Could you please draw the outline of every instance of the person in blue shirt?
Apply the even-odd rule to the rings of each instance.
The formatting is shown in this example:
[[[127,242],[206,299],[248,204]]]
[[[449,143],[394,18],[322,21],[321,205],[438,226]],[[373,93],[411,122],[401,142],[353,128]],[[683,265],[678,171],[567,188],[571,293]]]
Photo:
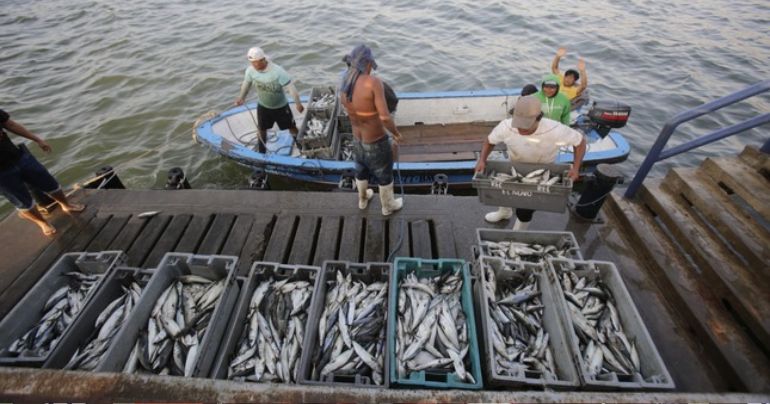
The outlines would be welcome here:
[[[270,61],[262,49],[258,47],[252,47],[247,54],[250,65],[245,72],[239,95],[234,104],[242,106],[250,89],[254,87],[258,96],[257,107],[257,112],[259,127],[259,135],[260,139],[257,152],[266,153],[267,135],[267,130],[277,124],[282,131],[288,129],[295,138],[298,132],[285,92],[289,92],[293,97],[297,111],[301,114],[304,110],[299,94],[288,73],[279,65]]]

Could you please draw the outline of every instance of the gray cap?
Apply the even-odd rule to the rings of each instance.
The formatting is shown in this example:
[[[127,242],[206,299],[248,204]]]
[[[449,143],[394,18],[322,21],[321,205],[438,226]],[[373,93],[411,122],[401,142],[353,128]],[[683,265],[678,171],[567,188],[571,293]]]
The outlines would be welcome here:
[[[519,97],[514,108],[512,123],[513,128],[517,128],[528,129],[534,126],[536,120],[541,112],[541,102],[536,96],[532,95],[529,96]]]

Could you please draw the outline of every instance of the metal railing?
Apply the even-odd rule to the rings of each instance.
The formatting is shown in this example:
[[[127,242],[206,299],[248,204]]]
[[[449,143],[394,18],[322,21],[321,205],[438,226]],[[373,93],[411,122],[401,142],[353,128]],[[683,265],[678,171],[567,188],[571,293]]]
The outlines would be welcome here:
[[[654,164],[660,161],[686,152],[693,149],[770,122],[770,113],[762,114],[738,124],[723,128],[667,150],[663,150],[676,128],[680,125],[701,116],[770,90],[770,80],[765,80],[737,92],[702,105],[696,108],[682,112],[667,122],[661,131],[656,141],[624,194],[625,198],[633,198]],[[770,153],[770,139],[761,148],[762,152]]]

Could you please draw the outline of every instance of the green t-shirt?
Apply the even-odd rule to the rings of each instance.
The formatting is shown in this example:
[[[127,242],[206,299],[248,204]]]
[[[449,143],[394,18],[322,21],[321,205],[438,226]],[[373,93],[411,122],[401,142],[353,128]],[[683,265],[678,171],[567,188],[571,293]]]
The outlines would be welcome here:
[[[283,88],[291,82],[291,78],[283,68],[275,63],[269,62],[268,67],[263,71],[258,71],[251,66],[246,69],[244,79],[244,85],[249,85],[255,88],[257,95],[259,104],[270,109],[275,109],[283,107],[288,104],[288,100],[284,92]]]
[[[565,125],[570,125],[570,118],[571,104],[568,98],[562,93],[557,93],[555,97],[547,98],[541,89],[535,95],[541,100],[541,107],[544,117],[560,122]]]

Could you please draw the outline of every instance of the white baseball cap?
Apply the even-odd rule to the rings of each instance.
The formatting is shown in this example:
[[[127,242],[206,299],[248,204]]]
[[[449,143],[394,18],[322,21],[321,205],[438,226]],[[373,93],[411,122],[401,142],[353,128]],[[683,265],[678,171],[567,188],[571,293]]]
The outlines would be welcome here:
[[[257,47],[251,47],[247,53],[247,57],[249,61],[255,61],[265,59],[267,58],[267,56],[261,48]]]

